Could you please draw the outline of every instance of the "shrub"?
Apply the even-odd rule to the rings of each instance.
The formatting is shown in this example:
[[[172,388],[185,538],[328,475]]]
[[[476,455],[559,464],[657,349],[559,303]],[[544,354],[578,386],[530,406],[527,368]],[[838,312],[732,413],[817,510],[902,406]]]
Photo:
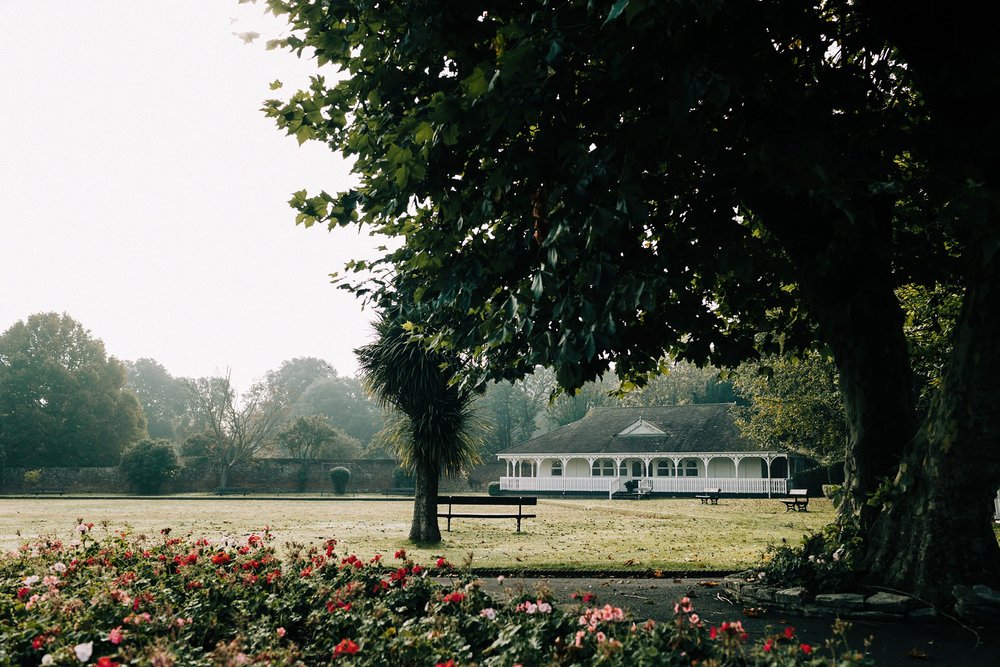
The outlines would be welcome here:
[[[42,471],[38,468],[33,470],[29,470],[24,473],[22,479],[24,485],[31,487],[38,485],[42,479]]]
[[[344,467],[339,466],[331,469],[329,474],[335,493],[340,494],[346,493],[346,488],[351,476],[351,471]]]
[[[784,587],[802,586],[812,593],[831,593],[852,591],[857,587],[856,574],[852,563],[859,539],[849,537],[851,531],[844,531],[836,524],[827,526],[819,532],[812,532],[802,538],[801,542],[797,547],[786,543],[768,546],[762,570],[766,584]]]
[[[154,494],[159,492],[163,483],[172,478],[180,468],[175,450],[169,441],[144,439],[129,449],[123,454],[119,469],[135,491],[142,494]]]
[[[521,593],[505,601],[492,598],[468,575],[444,586],[435,575],[452,574],[444,558],[433,568],[415,564],[402,549],[393,557],[364,559],[337,553],[335,539],[318,546],[290,545],[287,557],[279,558],[266,531],[238,541],[171,537],[168,529],[156,537],[130,536],[124,531],[108,531],[98,537],[92,523],[78,523],[79,538],[73,545],[47,539],[0,556],[0,594],[4,631],[0,663],[14,665],[221,665],[290,666],[343,664],[357,667],[391,665],[581,665],[648,665],[741,667],[766,664],[787,667],[872,665],[860,652],[849,651],[843,640],[845,624],[834,625],[835,640],[821,651],[797,637],[792,628],[777,629],[754,644],[738,621],[714,625],[699,618],[689,598],[678,601],[674,617],[657,623],[635,623],[627,611],[592,601],[562,606],[547,592]]]
[[[491,496],[499,496],[502,494],[501,489],[500,482],[496,481],[488,483],[488,494]]]
[[[206,434],[194,434],[185,439],[181,447],[181,454],[186,457],[204,457],[208,455],[210,446],[214,443],[214,439],[210,436]]]

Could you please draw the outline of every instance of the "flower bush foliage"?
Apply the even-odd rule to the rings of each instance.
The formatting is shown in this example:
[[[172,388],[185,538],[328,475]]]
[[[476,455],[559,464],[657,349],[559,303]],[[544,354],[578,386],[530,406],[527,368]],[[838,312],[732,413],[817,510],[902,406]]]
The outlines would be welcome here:
[[[831,524],[816,532],[811,532],[803,537],[799,545],[791,545],[784,542],[779,545],[770,545],[765,553],[759,575],[763,583],[785,587],[803,586],[813,593],[828,593],[852,591],[857,587],[857,576],[854,566],[854,555],[860,543],[855,531],[836,524]]]
[[[704,624],[686,598],[678,602],[672,622],[636,624],[624,610],[595,602],[591,593],[577,597],[578,604],[559,609],[547,593],[522,594],[502,602],[489,597],[473,579],[458,574],[451,586],[440,585],[432,575],[456,573],[444,558],[429,568],[411,561],[402,549],[390,559],[377,555],[369,560],[337,553],[334,539],[321,546],[288,545],[288,556],[279,560],[267,530],[236,542],[171,537],[169,529],[154,537],[109,532],[96,538],[92,524],[78,522],[79,540],[69,544],[50,539],[26,545],[0,558],[0,665],[196,666],[225,665],[416,665],[432,667],[542,665],[858,665],[870,663],[842,644],[843,628],[823,648],[800,643],[791,628],[753,644],[738,621],[717,627]]]

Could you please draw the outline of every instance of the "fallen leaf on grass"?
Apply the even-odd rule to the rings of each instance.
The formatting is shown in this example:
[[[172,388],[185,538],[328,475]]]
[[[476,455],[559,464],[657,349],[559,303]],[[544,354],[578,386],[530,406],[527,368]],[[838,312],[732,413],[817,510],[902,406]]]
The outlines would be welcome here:
[[[711,588],[716,587],[720,585],[718,581],[700,581],[697,585],[704,587]]]
[[[632,566],[636,564],[636,560],[633,558],[628,558],[624,563],[624,565],[628,566]]]
[[[929,656],[927,652],[920,650],[914,647],[906,655],[906,657],[910,658],[928,660]]]

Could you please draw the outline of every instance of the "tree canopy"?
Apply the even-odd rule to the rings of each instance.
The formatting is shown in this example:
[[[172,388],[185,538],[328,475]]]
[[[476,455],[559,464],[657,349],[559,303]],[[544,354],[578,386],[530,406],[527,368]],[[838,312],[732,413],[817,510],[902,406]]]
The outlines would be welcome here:
[[[146,425],[137,397],[125,387],[125,369],[117,359],[107,356],[103,343],[67,314],[40,313],[18,322],[0,336],[0,448],[6,452],[6,465],[23,467],[76,466],[100,466],[117,465],[124,449],[145,437]]]
[[[1000,86],[1000,60],[988,31],[998,10],[976,3],[829,2],[684,0],[679,2],[368,3],[270,0],[270,7],[288,18],[293,32],[281,42],[346,72],[344,78],[315,77],[308,89],[266,104],[266,112],[299,141],[320,140],[353,159],[359,184],[341,193],[294,194],[298,223],[362,224],[405,241],[374,262],[353,262],[344,286],[376,302],[416,302],[427,345],[462,354],[466,375],[512,380],[540,365],[553,367],[561,385],[571,390],[611,370],[638,382],[665,357],[728,366],[757,355],[824,345],[834,354],[848,424],[847,489],[843,518],[867,538],[857,561],[871,579],[947,602],[953,582],[1000,584],[1000,551],[988,521],[1000,476],[992,378],[1000,371],[1000,311],[991,295],[1000,290],[1000,225],[996,225],[999,124],[991,111]],[[922,421],[915,407],[912,365],[897,288],[956,284],[963,297],[941,382]]]

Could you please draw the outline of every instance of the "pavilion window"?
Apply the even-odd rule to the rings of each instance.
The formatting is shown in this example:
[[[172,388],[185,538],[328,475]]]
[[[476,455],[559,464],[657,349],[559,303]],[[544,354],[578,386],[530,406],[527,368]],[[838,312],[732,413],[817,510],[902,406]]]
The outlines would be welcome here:
[[[685,459],[680,462],[680,465],[676,475],[683,476],[698,477],[698,472],[697,461],[693,459]]]
[[[593,465],[592,470],[592,476],[614,476],[615,472],[615,466],[613,461],[605,459],[606,460],[596,460]]]
[[[557,460],[552,462],[551,469],[551,476],[562,476],[562,462]]]
[[[670,477],[674,476],[674,467],[672,461],[664,460],[657,461],[656,471],[656,475],[660,477]]]

